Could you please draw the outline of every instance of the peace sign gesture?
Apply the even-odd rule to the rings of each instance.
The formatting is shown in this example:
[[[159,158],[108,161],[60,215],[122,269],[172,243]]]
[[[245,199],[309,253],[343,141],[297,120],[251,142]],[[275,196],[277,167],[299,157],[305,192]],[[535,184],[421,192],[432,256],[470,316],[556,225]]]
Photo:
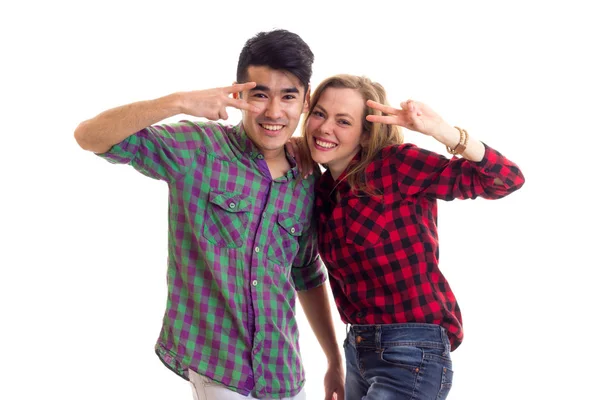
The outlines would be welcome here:
[[[408,100],[401,103],[400,110],[368,99],[367,106],[380,111],[386,115],[369,115],[366,117],[367,121],[398,125],[436,138],[452,127],[444,121],[441,117],[425,104],[411,100]]]
[[[198,117],[204,117],[210,120],[225,120],[229,118],[225,107],[231,107],[257,113],[261,111],[255,106],[240,98],[234,98],[229,96],[232,94],[252,89],[256,86],[256,82],[246,82],[229,86],[211,89],[186,92],[179,93],[182,97],[182,105],[183,113]]]

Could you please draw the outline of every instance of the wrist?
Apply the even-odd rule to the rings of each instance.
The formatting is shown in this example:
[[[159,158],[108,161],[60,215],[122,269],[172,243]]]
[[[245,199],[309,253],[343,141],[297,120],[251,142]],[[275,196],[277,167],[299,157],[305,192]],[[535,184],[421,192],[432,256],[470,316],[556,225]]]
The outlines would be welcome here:
[[[454,149],[459,143],[461,136],[460,131],[456,127],[448,125],[449,124],[444,124],[443,128],[441,129],[439,134],[434,138],[444,145]]]
[[[338,350],[335,354],[327,356],[328,365],[329,367],[333,367],[342,366],[343,363],[341,354]]]
[[[166,110],[171,114],[175,115],[180,114],[186,114],[185,98],[185,94],[182,92],[177,92],[166,96],[159,99],[162,108]]]

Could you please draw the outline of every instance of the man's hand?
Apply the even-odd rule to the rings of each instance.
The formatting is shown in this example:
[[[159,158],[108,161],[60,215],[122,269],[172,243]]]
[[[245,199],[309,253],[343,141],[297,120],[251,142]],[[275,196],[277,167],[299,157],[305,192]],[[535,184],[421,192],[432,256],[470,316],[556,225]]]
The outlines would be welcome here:
[[[249,82],[245,83],[237,84],[225,87],[179,93],[181,104],[182,113],[198,117],[203,117],[212,120],[225,120],[229,118],[225,107],[231,107],[256,113],[260,113],[260,109],[244,100],[243,99],[230,97],[231,94],[241,92],[252,89],[256,86],[256,82]]]

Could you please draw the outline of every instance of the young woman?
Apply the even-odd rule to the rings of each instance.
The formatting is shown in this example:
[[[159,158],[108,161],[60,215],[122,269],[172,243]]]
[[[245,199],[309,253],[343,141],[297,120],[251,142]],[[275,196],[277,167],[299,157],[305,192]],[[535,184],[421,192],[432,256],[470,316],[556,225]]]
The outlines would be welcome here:
[[[331,285],[341,319],[350,326],[344,345],[346,360],[346,399],[445,399],[451,386],[453,373],[450,352],[459,346],[463,336],[460,310],[448,283],[438,268],[437,201],[481,197],[494,200],[503,197],[523,186],[524,178],[518,167],[499,153],[471,136],[464,129],[451,126],[425,104],[410,100],[402,103],[400,110],[389,106],[382,86],[364,77],[337,75],[322,82],[312,96],[309,113],[303,127],[303,145],[308,147],[312,159],[326,168],[317,185],[316,212],[318,220],[319,251],[329,271]],[[447,146],[451,159],[411,144],[402,144],[401,126],[432,137]]]

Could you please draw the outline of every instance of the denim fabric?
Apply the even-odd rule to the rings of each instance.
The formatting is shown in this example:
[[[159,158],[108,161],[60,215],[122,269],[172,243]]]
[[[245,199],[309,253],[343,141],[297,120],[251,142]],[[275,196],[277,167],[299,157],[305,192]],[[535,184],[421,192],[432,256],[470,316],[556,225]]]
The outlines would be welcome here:
[[[438,325],[414,323],[412,324],[352,325],[349,330],[344,345],[346,360],[346,382],[345,386],[346,400],[442,400],[446,398],[451,387],[453,375],[449,340],[444,328]]]

